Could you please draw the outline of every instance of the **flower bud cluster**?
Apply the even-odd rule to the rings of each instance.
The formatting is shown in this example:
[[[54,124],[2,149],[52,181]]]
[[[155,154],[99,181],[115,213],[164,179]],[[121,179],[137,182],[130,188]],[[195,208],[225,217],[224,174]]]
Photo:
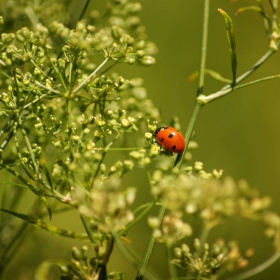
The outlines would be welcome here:
[[[24,148],[21,156],[21,161],[30,169],[34,171],[34,163],[31,156],[30,155],[30,151],[26,148]],[[31,145],[31,149],[33,156],[34,154],[34,160],[35,160],[38,165],[39,163],[39,159],[41,155],[42,151],[42,149],[38,144],[34,143]]]
[[[159,242],[165,243],[167,247],[170,247],[178,241],[192,234],[192,229],[190,225],[182,221],[182,213],[178,211],[179,212],[172,212],[169,214],[165,215],[159,229],[159,222],[158,218],[153,217],[149,218],[148,223],[150,227],[154,229],[153,234],[155,239]]]
[[[58,266],[63,276],[59,279],[98,279],[100,275],[100,270],[99,268],[102,263],[101,255],[97,256],[93,258],[89,258],[88,253],[88,246],[84,246],[80,249],[74,246],[72,249],[72,256],[70,262],[58,262]],[[125,274],[121,272],[113,271],[107,274],[107,279],[118,279],[120,280],[125,279]],[[79,275],[79,278],[76,276]]]
[[[124,190],[121,189],[120,180],[115,176],[111,176],[108,180],[104,181],[97,182],[92,189],[89,196],[90,202],[88,205],[82,204],[79,206],[79,210],[80,214],[90,219],[93,226],[98,229],[108,233],[116,233],[123,229],[127,224],[133,221],[134,216],[131,210],[129,210],[129,206],[133,203],[135,199],[136,191],[134,188],[128,188]]]
[[[215,279],[215,275],[216,277],[219,272],[225,273],[225,271],[234,271],[244,269],[248,264],[248,259],[252,256],[254,252],[251,248],[242,253],[237,243],[232,241],[228,243],[221,239],[217,240],[212,246],[207,243],[201,244],[199,240],[195,238],[192,250],[187,244],[183,244],[179,247],[175,248],[175,259],[171,262],[180,268],[189,271],[187,272],[192,274],[195,278],[199,275],[204,278],[211,279]]]
[[[265,234],[268,238],[272,239],[275,251],[279,252],[280,250],[280,217],[277,213],[270,211],[265,211],[262,218],[263,223],[267,226],[266,231],[265,229]]]
[[[152,177],[153,181],[152,195],[166,208],[172,213],[176,213],[180,212],[182,216],[192,215],[202,223],[204,227],[210,229],[218,225],[235,216],[242,216],[243,218],[262,221],[268,224],[271,231],[272,236],[278,236],[279,230],[278,216],[274,216],[268,213],[268,209],[271,203],[271,199],[267,196],[261,197],[256,189],[251,188],[246,181],[242,180],[235,182],[232,178],[228,177],[224,179],[220,179],[221,172],[215,170],[211,173],[204,172],[202,163],[196,162],[193,168],[189,168],[184,171],[179,172],[175,181],[172,175],[168,176],[164,175],[164,171],[160,170],[155,171]]]

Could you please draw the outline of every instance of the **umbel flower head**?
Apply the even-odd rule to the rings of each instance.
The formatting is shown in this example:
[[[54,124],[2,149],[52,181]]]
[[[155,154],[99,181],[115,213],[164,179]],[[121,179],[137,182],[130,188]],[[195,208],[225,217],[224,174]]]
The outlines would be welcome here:
[[[232,178],[228,177],[222,180],[217,178],[220,173],[216,171],[212,173],[207,173],[202,170],[194,170],[186,172],[181,172],[175,180],[173,175],[167,176],[162,176],[160,171],[155,172],[153,177],[154,181],[154,185],[152,189],[153,196],[166,208],[171,212],[175,212],[179,211],[188,215],[193,215],[199,219],[206,227],[211,228],[231,217],[238,215],[248,218],[255,219],[262,216],[267,207],[270,206],[271,200],[269,197],[260,197],[258,192],[250,187],[243,179],[236,183]]]
[[[242,269],[248,265],[248,260],[254,253],[253,249],[248,249],[242,252],[236,242],[225,243],[225,241],[221,239],[217,240],[211,247],[207,242],[203,246],[198,239],[195,239],[193,244],[194,250],[191,250],[188,245],[184,244],[180,247],[175,248],[175,254],[176,258],[171,262],[174,264],[193,273],[198,273],[202,276],[207,277],[213,277],[208,279],[217,279],[214,275],[222,267],[227,271],[231,271],[235,270]]]
[[[111,176],[109,180],[103,181],[99,181],[95,183],[88,197],[89,201],[89,204],[84,204],[79,207],[79,212],[83,215],[91,219],[91,224],[98,229],[108,233],[116,233],[122,229],[130,222],[135,218],[132,212],[128,207],[134,202],[136,191],[134,188],[128,188],[124,190],[121,189],[121,182],[119,178],[115,176]]]

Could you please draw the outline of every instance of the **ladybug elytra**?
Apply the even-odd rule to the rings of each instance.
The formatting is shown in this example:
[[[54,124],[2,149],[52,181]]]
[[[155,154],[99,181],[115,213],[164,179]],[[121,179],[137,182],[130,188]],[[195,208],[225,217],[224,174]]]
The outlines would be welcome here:
[[[175,153],[183,153],[185,145],[185,141],[183,135],[176,130],[175,128],[166,126],[165,127],[161,127],[157,128],[154,132],[154,136],[156,137],[158,144],[165,148],[168,151]]]

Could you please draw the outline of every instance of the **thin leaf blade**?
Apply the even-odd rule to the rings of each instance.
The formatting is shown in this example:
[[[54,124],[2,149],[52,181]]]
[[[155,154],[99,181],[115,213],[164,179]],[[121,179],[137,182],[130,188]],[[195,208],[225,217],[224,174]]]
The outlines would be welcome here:
[[[235,41],[235,37],[234,32],[233,23],[230,17],[224,10],[220,9],[217,10],[221,13],[224,18],[226,26],[227,31],[227,35],[231,57],[232,78],[232,87],[234,87],[236,83],[236,78],[237,60],[236,45]]]
[[[31,224],[35,227],[45,230],[55,235],[63,236],[65,237],[88,241],[89,240],[87,235],[82,233],[77,233],[70,231],[58,228],[50,224],[46,223],[40,219],[34,218],[24,214],[16,212],[1,208],[0,211],[7,213],[16,217],[22,220]],[[94,238],[98,239],[98,236],[94,236]]]

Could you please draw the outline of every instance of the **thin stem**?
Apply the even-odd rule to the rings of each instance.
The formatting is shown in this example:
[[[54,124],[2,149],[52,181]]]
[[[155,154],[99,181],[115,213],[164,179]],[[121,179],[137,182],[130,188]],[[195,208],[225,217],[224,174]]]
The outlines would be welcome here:
[[[48,56],[47,56],[50,63],[51,63],[52,67],[53,71],[54,70],[58,77],[62,85],[65,92],[67,92],[68,87],[67,86],[65,82],[65,80],[61,72],[56,66],[53,60]]]
[[[183,159],[188,147],[188,145],[191,139],[193,132],[196,121],[201,108],[202,108],[202,104],[201,103],[197,101],[195,104],[194,109],[193,109],[191,117],[189,122],[188,125],[185,135],[185,148],[183,153],[180,159],[178,166],[179,169],[182,164],[183,160]]]
[[[236,83],[239,83],[245,79],[249,76],[255,71],[269,58],[277,51],[273,49],[269,49],[252,67],[246,72],[238,78],[237,77]],[[280,45],[280,41],[278,41],[277,44],[278,47]]]
[[[208,30],[209,16],[209,12],[210,0],[205,0],[204,3],[204,12],[203,25],[202,42],[201,55],[200,66],[198,82],[197,96],[198,96],[203,93],[204,82],[205,70],[206,62],[207,50]]]
[[[280,74],[277,75],[271,76],[270,76],[255,80],[241,85],[235,87],[235,89],[238,89],[248,86],[258,83],[274,79],[279,78],[280,78]]]
[[[12,123],[14,120],[15,116],[14,114],[10,116],[10,117],[3,126],[0,130],[0,137],[12,127]]]
[[[200,256],[203,250],[204,246],[204,243],[205,245],[207,239],[210,232],[210,228],[204,226],[202,230],[202,231],[199,241],[200,239],[200,247],[199,254]]]
[[[44,72],[40,67],[35,61],[31,59],[30,61],[39,72],[40,70],[40,72],[44,77],[48,79],[49,78],[45,72],[44,74]]]
[[[236,85],[242,81],[252,74],[255,71],[269,58],[276,52],[274,49],[269,49],[253,66],[236,80]],[[226,95],[232,91],[233,91],[231,85],[227,85],[217,92],[214,93],[207,96],[199,96],[198,99],[203,103],[209,103],[213,101]],[[280,43],[280,41],[278,41],[276,45],[279,47]],[[236,86],[235,89],[239,88]]]
[[[119,234],[118,232],[118,236],[121,236],[126,232],[131,229],[134,225],[138,223],[138,221],[142,219],[154,206],[155,205],[155,201],[146,205],[148,206],[130,223],[126,226],[124,230],[122,230]]]
[[[147,268],[148,264],[150,260],[155,243],[155,239],[153,235],[154,234],[152,234],[147,245],[144,256],[140,264],[140,266],[136,276],[135,280],[143,280],[144,278],[145,272]],[[158,216],[158,220],[159,220],[161,224],[161,220],[162,221],[166,210],[164,206],[161,206],[159,210]]]
[[[138,269],[140,261],[139,257],[138,257],[132,249],[130,246],[129,249],[123,244],[127,244],[121,240],[117,237],[116,236],[115,241],[117,246],[119,250],[131,266],[135,268],[136,269]],[[159,278],[154,276],[151,272],[147,271],[145,273],[146,278],[150,280],[158,280]]]
[[[172,246],[168,246],[167,248],[168,260],[168,264],[170,276],[171,279],[176,279],[177,277],[177,272],[175,267],[172,263]]]
[[[30,7],[32,6],[29,6],[25,8],[25,12],[32,24],[36,29],[37,27],[39,22],[38,19],[35,14],[32,8]]]
[[[17,117],[19,126],[19,130],[20,129],[24,139],[26,145],[31,158],[32,163],[36,174],[37,179],[41,179],[41,174],[40,174],[38,165],[36,161],[35,156],[32,149],[31,144],[28,137],[26,132],[23,126],[22,121],[19,115]]]
[[[14,132],[12,129],[7,136],[6,136],[4,140],[0,146],[0,158],[2,158],[2,154],[5,148],[8,144],[11,139],[12,139]]]
[[[80,217],[82,221],[84,227],[90,240],[92,244],[96,244],[96,242],[92,233],[92,231],[89,224],[88,223],[84,216],[80,215]]]
[[[42,95],[28,103],[29,104],[24,105],[23,108],[26,109],[27,108],[33,104],[34,104],[46,96],[48,94],[44,94]]]
[[[7,165],[2,163],[1,161],[0,163],[0,167],[4,169],[16,177],[21,181],[35,194],[40,197],[41,197],[43,193],[35,188],[33,185],[17,172]]]
[[[94,183],[95,181],[100,169],[100,167],[103,162],[108,150],[119,137],[120,135],[117,130],[117,134],[115,138],[107,145],[106,145],[104,137],[103,139],[103,143],[105,147],[105,149],[103,151],[101,160],[100,160],[95,172],[95,175],[94,173],[92,181],[91,185],[92,189],[94,185]]]
[[[20,161],[20,163],[23,168],[25,172],[28,176],[30,179],[34,180],[34,176],[29,172],[28,168],[25,164],[22,156],[20,152],[20,146],[18,141],[17,134],[16,132],[18,128],[18,124],[16,122],[14,125],[14,131],[13,133],[15,145],[18,157]]]
[[[74,94],[76,93],[88,83],[89,83],[90,80],[94,77],[95,77],[96,73],[109,61],[110,57],[107,57],[91,74],[78,86],[74,89],[72,93]]]
[[[35,84],[40,87],[49,91],[55,93],[59,95],[61,95],[61,92],[52,88],[50,88],[37,81],[35,81]]]
[[[86,2],[82,11],[78,19],[78,21],[82,20],[83,17],[86,11],[91,0],[87,0],[87,2]]]
[[[229,280],[240,280],[248,278],[260,273],[261,272],[269,267],[277,261],[280,257],[280,252],[275,252],[273,255],[261,264],[257,266],[256,267],[239,274],[235,276],[226,279]]]

